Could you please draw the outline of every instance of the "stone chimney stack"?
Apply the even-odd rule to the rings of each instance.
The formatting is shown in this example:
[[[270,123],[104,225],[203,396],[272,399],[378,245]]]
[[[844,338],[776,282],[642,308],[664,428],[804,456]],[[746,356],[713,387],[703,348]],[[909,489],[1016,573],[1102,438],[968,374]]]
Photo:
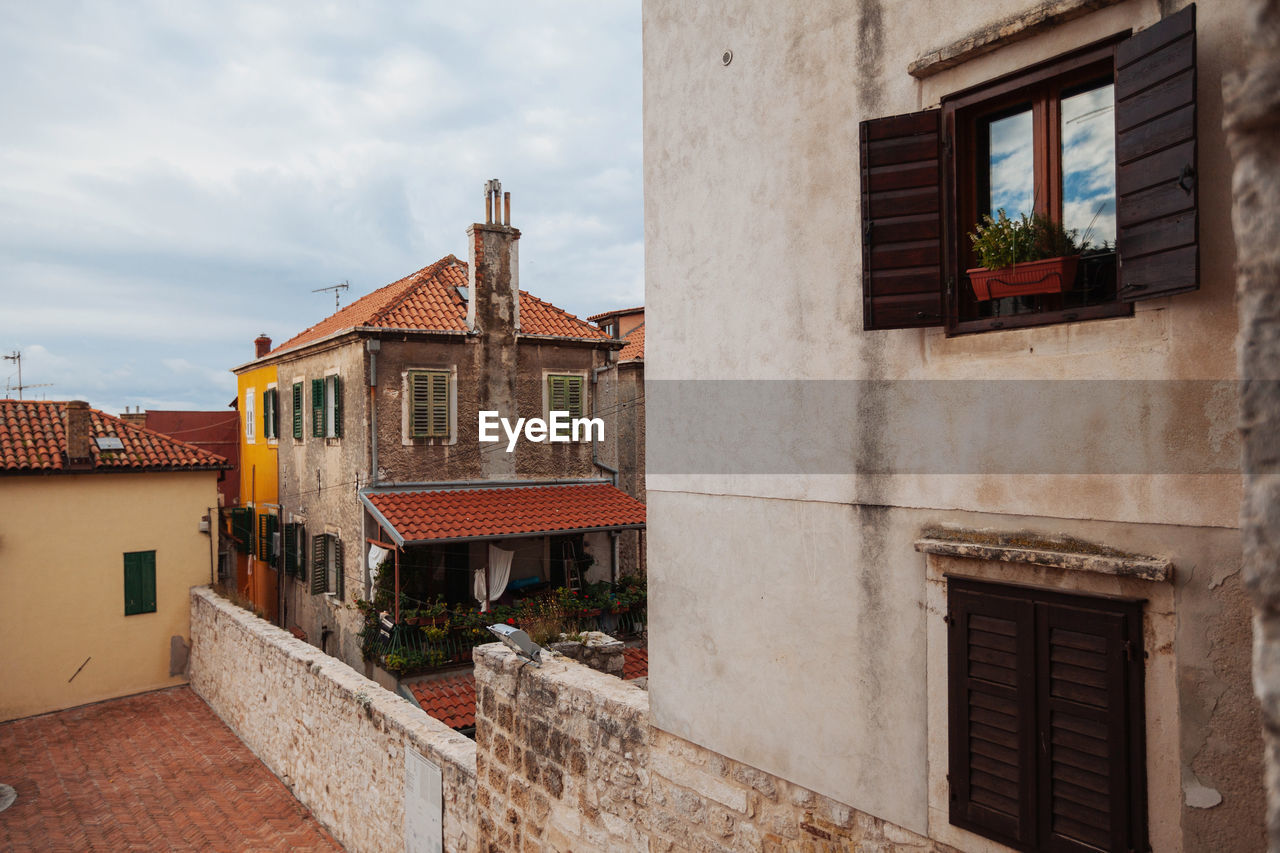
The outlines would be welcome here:
[[[271,350],[272,340],[263,332],[259,337],[254,340],[255,348],[255,358],[261,358]]]
[[[69,468],[92,468],[91,446],[92,442],[91,413],[88,403],[84,401],[69,401],[66,405],[65,423],[67,462]]]
[[[520,329],[519,312],[518,244],[521,233],[510,225],[510,193],[502,193],[500,181],[493,179],[485,184],[486,222],[473,224],[467,228],[469,247],[469,298],[467,304],[467,324],[469,330],[487,333],[507,333],[512,335]]]

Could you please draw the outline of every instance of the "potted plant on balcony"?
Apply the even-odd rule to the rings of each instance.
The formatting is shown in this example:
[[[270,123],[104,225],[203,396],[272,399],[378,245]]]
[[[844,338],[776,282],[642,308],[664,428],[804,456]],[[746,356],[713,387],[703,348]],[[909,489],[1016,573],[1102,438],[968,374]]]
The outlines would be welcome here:
[[[1075,231],[1067,231],[1062,225],[1041,214],[1021,214],[1017,219],[1010,219],[1004,209],[998,209],[996,219],[987,214],[969,236],[980,267],[966,270],[977,301],[1015,296],[1064,292],[1074,285],[1081,247],[1077,242]]]

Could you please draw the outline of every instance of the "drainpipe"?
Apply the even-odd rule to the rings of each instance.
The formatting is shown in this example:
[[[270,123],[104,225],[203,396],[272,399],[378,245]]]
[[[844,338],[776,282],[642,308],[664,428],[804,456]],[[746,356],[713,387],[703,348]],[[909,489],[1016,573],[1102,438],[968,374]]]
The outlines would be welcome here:
[[[369,394],[371,449],[371,462],[370,485],[377,485],[379,477],[378,468],[378,438],[376,408],[376,360],[377,354],[380,350],[380,340],[372,339],[366,341],[366,349],[369,355]]]

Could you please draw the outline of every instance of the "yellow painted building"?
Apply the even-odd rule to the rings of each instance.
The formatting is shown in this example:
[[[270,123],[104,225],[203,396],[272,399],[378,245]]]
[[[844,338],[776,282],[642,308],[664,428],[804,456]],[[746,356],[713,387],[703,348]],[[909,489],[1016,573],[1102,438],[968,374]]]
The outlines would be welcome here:
[[[189,588],[210,582],[217,550],[217,524],[217,479],[226,462],[219,456],[88,408],[87,403],[0,401],[0,649],[0,721],[184,683],[185,647],[189,634]]]
[[[255,367],[251,364],[237,370],[238,387],[237,404],[240,415],[240,487],[238,509],[251,509],[251,528],[233,524],[236,552],[236,574],[239,593],[249,599],[271,621],[278,621],[279,601],[278,538],[271,535],[280,531],[278,485],[278,443],[280,435],[280,401],[276,366]],[[270,340],[264,336],[254,342],[263,353],[270,348]]]

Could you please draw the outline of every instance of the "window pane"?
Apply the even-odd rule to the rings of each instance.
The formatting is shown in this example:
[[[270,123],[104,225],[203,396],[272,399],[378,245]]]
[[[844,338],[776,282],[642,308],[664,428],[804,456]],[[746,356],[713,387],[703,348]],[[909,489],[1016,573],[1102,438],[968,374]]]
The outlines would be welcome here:
[[[989,199],[987,211],[993,215],[1001,208],[1013,219],[1020,214],[1033,212],[1035,204],[1033,134],[1032,111],[1028,109],[987,123]]]
[[[1077,230],[1079,240],[1100,248],[1104,242],[1113,247],[1116,239],[1114,89],[1110,82],[1103,85],[1061,98],[1063,209],[1063,224],[1069,231]]]

